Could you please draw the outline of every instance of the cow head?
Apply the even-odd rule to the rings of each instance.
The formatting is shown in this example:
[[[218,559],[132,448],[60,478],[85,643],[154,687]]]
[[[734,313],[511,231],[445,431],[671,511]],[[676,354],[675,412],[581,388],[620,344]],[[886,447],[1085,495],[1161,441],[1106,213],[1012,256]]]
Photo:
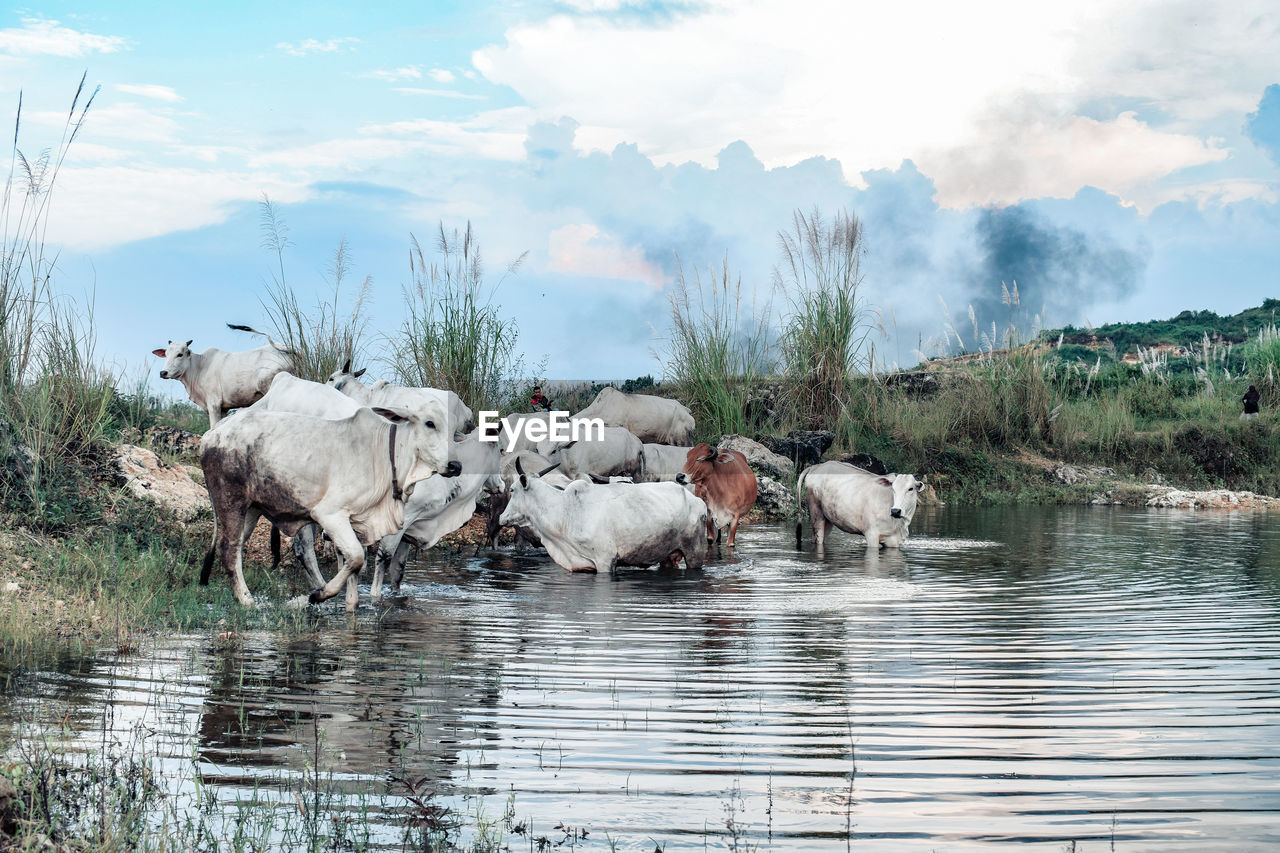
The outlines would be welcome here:
[[[436,473],[440,473],[444,476],[457,476],[463,468],[458,461],[449,459],[452,432],[446,430],[447,414],[443,405],[434,400],[422,399],[411,404],[393,407],[378,407],[373,409],[374,414],[396,425],[405,437],[402,443],[397,442],[400,452],[408,451],[411,460],[409,469],[400,485],[405,488]]]
[[[358,383],[358,379],[367,371],[363,368],[354,372],[351,371],[351,361],[349,358],[344,364],[341,369],[332,373],[328,378],[325,384],[335,387],[337,390],[342,391],[347,387],[348,383]]]
[[[553,470],[558,465],[553,465],[536,474],[527,474],[523,468],[521,460],[517,458],[515,465],[517,477],[507,492],[507,504],[499,519],[500,526],[527,526],[532,524],[530,515],[546,493],[555,494],[551,486],[540,482],[541,476]]]
[[[906,524],[910,524],[917,507],[918,493],[922,490],[924,483],[911,474],[891,474],[878,478],[879,485],[891,487],[893,493],[893,500],[889,514],[895,519],[902,519]]]
[[[686,462],[683,470],[676,478],[676,482],[682,485],[697,484],[701,483],[711,476],[715,465],[731,462],[733,458],[728,452],[719,452],[704,442],[690,449],[686,456]]]
[[[170,340],[166,348],[153,350],[153,355],[165,359],[165,363],[158,375],[163,379],[178,379],[185,374],[191,362],[192,354],[190,346],[193,340],[192,338],[184,343]]]

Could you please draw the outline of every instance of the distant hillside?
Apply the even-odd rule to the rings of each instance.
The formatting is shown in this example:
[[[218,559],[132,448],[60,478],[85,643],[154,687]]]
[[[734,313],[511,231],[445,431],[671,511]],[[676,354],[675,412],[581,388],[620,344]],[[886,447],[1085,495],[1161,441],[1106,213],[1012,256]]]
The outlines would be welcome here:
[[[1220,339],[1227,342],[1239,343],[1255,335],[1262,326],[1276,324],[1280,318],[1280,299],[1269,298],[1259,307],[1246,309],[1238,314],[1223,316],[1211,311],[1184,311],[1172,318],[1135,323],[1118,323],[1102,325],[1090,331],[1072,326],[1043,332],[1043,339],[1055,341],[1062,335],[1064,344],[1077,344],[1084,345],[1109,340],[1115,345],[1118,356],[1133,351],[1139,346],[1147,348],[1160,344],[1166,344],[1186,347],[1201,341],[1206,333],[1212,339]]]

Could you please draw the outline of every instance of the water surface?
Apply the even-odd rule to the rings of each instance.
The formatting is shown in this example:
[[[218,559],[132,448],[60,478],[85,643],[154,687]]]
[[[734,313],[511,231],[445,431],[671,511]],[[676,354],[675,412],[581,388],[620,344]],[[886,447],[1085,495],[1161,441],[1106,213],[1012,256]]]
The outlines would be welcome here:
[[[527,835],[508,837],[516,850],[536,836],[563,839],[555,824],[590,831],[572,844],[587,849],[703,848],[956,850],[1006,842],[1052,849],[1241,850],[1280,845],[1280,520],[1265,515],[1095,508],[946,508],[921,511],[906,549],[867,554],[860,539],[834,533],[822,559],[785,524],[741,529],[737,559],[716,560],[700,571],[627,570],[614,577],[565,573],[542,556],[426,554],[410,567],[402,599],[350,618],[331,605],[307,636],[257,631],[229,643],[210,632],[149,642],[139,654],[102,656],[24,675],[0,701],[1,732],[21,713],[64,721],[57,734],[74,749],[100,750],[114,732],[116,748],[138,730],[180,787],[200,780],[216,814],[254,790],[288,804],[318,766],[340,794],[329,807],[357,814],[376,840],[396,850],[413,793],[462,814],[514,812]]]

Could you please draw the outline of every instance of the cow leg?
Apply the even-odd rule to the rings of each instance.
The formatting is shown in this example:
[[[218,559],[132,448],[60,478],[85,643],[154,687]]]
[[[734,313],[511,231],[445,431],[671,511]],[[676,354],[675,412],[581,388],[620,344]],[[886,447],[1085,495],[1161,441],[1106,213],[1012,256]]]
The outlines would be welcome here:
[[[326,513],[322,516],[312,515],[328,534],[343,559],[343,566],[326,584],[312,591],[309,597],[310,603],[319,603],[334,597],[347,583],[348,579],[357,578],[365,562],[365,550],[351,526],[348,516],[336,513],[331,515]],[[352,601],[351,590],[347,590],[347,608],[353,610],[356,603]]]
[[[223,418],[222,407],[216,404],[210,403],[207,412],[209,419],[211,428],[215,426]]]
[[[292,539],[291,548],[313,589],[325,583],[325,579],[320,571],[315,550],[318,526],[312,523],[302,526]]]
[[[811,522],[814,529],[816,548],[819,553],[825,550],[825,540],[831,528],[831,523],[820,511],[815,515],[811,515]]]
[[[254,600],[248,589],[243,576],[243,564],[244,546],[251,535],[259,517],[259,513],[255,510],[245,508],[238,519],[230,515],[220,527],[222,557],[234,597],[239,604],[248,607],[254,606]]]
[[[404,573],[404,567],[411,548],[411,544],[408,539],[403,539],[391,559],[389,575],[393,595],[399,593]]]
[[[733,551],[735,547],[736,532],[740,523],[741,515],[735,514],[729,526],[727,538],[727,546],[730,551]]]

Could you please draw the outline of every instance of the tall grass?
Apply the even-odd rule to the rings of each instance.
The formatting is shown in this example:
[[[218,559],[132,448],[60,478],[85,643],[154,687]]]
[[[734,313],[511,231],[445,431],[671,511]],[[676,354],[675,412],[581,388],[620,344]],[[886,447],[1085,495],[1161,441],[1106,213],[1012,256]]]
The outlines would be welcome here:
[[[678,279],[670,297],[671,336],[668,340],[666,365],[672,379],[680,385],[682,402],[689,406],[701,430],[710,435],[752,432],[756,426],[748,406],[759,379],[772,372],[767,320],[768,312],[745,311],[742,303],[741,280],[732,278],[726,258],[719,274],[710,273],[707,284],[695,270],[692,286],[681,264],[678,268]]]
[[[464,232],[447,231],[441,222],[436,238],[434,257],[429,260],[417,238],[412,238],[410,257],[411,284],[404,289],[406,317],[397,335],[390,340],[391,364],[399,381],[406,385],[445,388],[458,394],[468,405],[478,409],[500,409],[511,399],[525,367],[516,349],[520,327],[514,317],[503,317],[500,306],[492,300],[501,281],[491,286],[486,283],[479,244],[468,221]],[[507,275],[516,272],[525,258],[523,254],[506,268]]]
[[[344,291],[351,268],[351,260],[345,238],[340,241],[328,268],[325,295],[310,309],[304,308],[295,289],[285,276],[284,251],[291,246],[288,227],[270,200],[265,195],[260,203],[262,247],[275,255],[277,269],[273,271],[264,306],[277,337],[291,352],[296,376],[321,383],[348,361],[357,362],[364,353],[364,342],[368,319],[365,312],[372,284],[372,277],[366,276],[350,298]]]
[[[1272,324],[1260,328],[1247,357],[1247,368],[1249,376],[1260,393],[1260,404],[1272,409],[1280,404],[1280,328]]]
[[[92,305],[86,311],[55,291],[52,280],[58,258],[45,244],[52,194],[60,170],[98,91],[86,94],[83,76],[69,108],[58,143],[30,158],[19,147],[22,119],[21,96],[15,120],[10,166],[0,204],[0,422],[0,488],[11,507],[14,497],[35,522],[46,518],[51,491],[57,491],[60,470],[99,447],[113,392],[113,377],[95,365]]]
[[[816,209],[809,213],[795,211],[791,230],[778,233],[781,259],[774,272],[775,285],[790,302],[791,312],[781,329],[780,348],[787,378],[785,389],[793,408],[812,427],[829,427],[850,404],[853,375],[871,369],[874,358],[867,339],[873,327],[872,317],[858,297],[863,278],[861,263],[865,250],[861,222],[852,214],[843,210],[827,221]]]

